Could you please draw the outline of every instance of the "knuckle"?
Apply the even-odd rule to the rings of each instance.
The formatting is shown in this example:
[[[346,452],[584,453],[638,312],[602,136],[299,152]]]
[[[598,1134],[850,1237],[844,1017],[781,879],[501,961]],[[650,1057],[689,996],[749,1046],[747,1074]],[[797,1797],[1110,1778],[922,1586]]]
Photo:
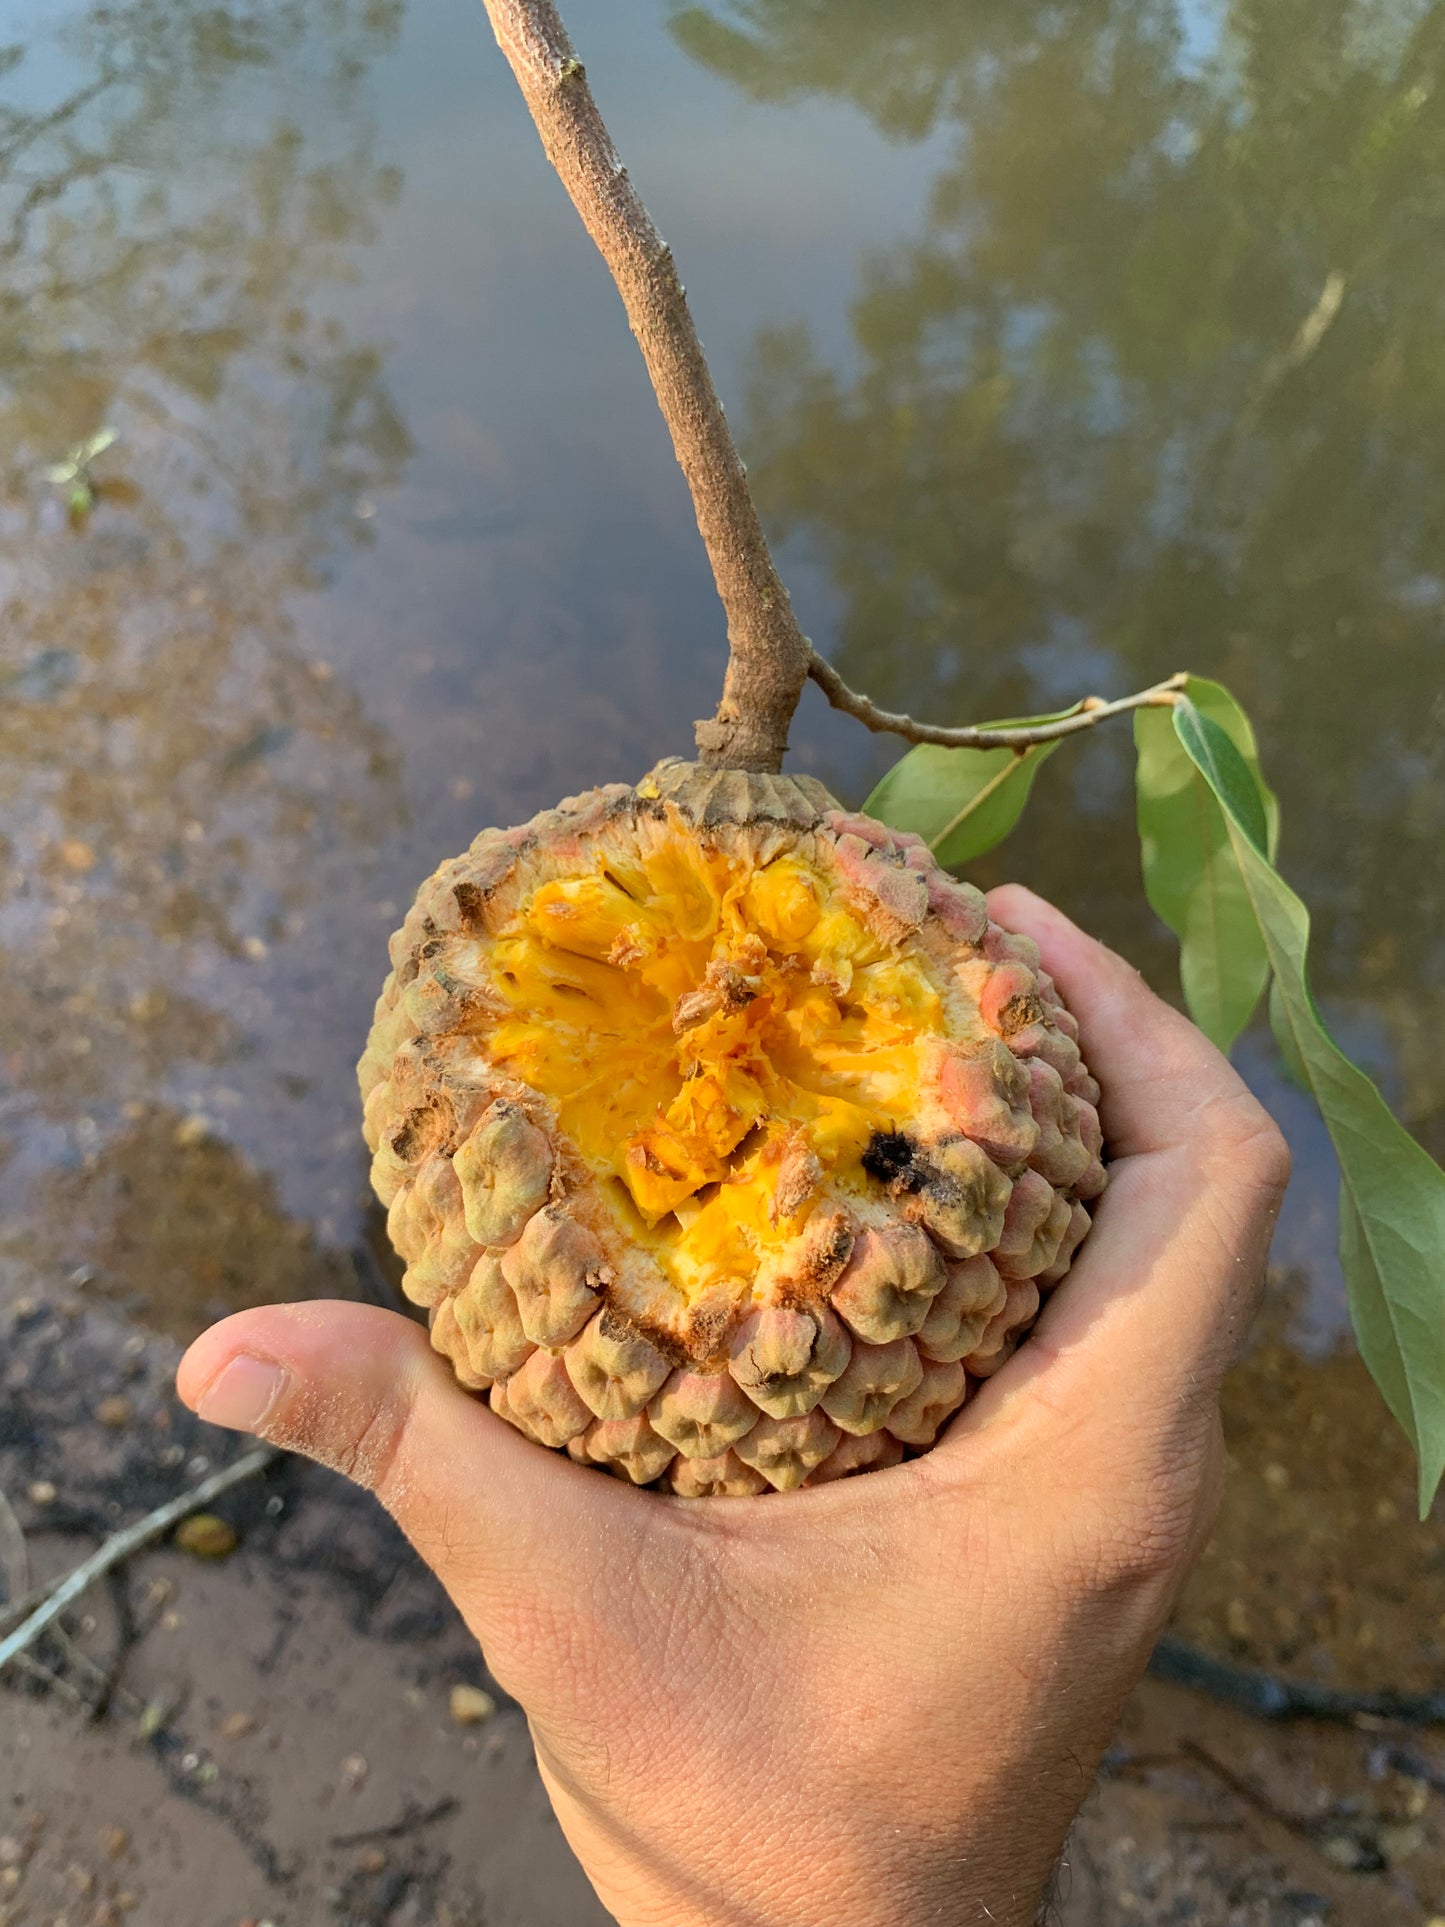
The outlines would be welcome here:
[[[350,1479],[387,1503],[387,1491],[396,1471],[413,1408],[415,1394],[404,1382],[395,1392],[337,1414],[334,1404],[324,1399],[305,1398],[281,1417],[281,1423],[270,1431],[272,1437]]]
[[[1223,1165],[1236,1180],[1267,1194],[1282,1194],[1291,1174],[1291,1156],[1287,1141],[1272,1116],[1243,1085],[1238,1092],[1211,1107],[1208,1120],[1210,1150],[1214,1161]]]
[[[1224,1447],[1218,1413],[1186,1443],[1180,1440],[1164,1462],[1142,1476],[1132,1492],[1121,1491],[1101,1507],[1090,1550],[1089,1589],[1111,1597],[1138,1595],[1154,1598],[1171,1596],[1200,1554],[1219,1508],[1223,1486]]]
[[[1120,1519],[1099,1547],[1096,1576],[1100,1588],[1107,1592],[1150,1590],[1173,1581],[1186,1565],[1192,1537],[1192,1508],[1177,1497],[1132,1519]]]
[[[346,1447],[346,1462],[341,1468],[352,1480],[383,1498],[398,1460],[411,1412],[411,1398],[405,1397],[399,1400],[386,1399],[376,1406],[353,1441]]]

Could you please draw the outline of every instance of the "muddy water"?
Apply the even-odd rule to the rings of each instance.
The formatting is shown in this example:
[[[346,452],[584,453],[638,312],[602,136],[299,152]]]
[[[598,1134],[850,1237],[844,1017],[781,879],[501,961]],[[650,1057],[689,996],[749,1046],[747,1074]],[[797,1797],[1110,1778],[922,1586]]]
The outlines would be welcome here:
[[[477,830],[685,748],[720,676],[722,631],[686,499],[613,293],[545,166],[474,0],[199,5],[198,0],[11,0],[0,63],[0,1254],[19,1269],[73,1279],[177,1335],[229,1306],[346,1286],[368,1221],[352,1073],[392,927],[418,879]],[[1126,690],[1184,665],[1227,680],[1255,716],[1285,815],[1284,864],[1316,912],[1315,983],[1332,1023],[1436,1155],[1445,1153],[1441,631],[1445,608],[1445,393],[1438,252],[1445,216],[1445,8],[1398,0],[1276,0],[1252,9],[1109,0],[1077,6],[757,0],[742,8],[573,0],[570,19],[621,147],[674,246],[806,626],[853,680],[912,710],[973,719]],[[1445,1663],[1444,1530],[1412,1525],[1406,1457],[1344,1341],[1328,1149],[1257,1034],[1239,1057],[1288,1130],[1298,1159],[1269,1320],[1231,1387],[1232,1499],[1181,1621],[1220,1651],[1336,1682],[1435,1683]],[[1054,758],[1029,821],[975,876],[1026,878],[1177,990],[1173,957],[1139,890],[1124,732]],[[806,699],[795,760],[856,800],[893,753]]]

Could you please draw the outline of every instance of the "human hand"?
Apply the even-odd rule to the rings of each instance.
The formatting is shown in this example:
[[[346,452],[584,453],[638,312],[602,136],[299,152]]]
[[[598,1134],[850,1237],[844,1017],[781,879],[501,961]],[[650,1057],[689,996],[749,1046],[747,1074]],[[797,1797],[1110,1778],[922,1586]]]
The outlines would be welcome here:
[[[775,1498],[685,1501],[637,1491],[532,1445],[461,1389],[416,1324],[374,1308],[338,1303],[259,1308],[228,1318],[193,1344],[179,1371],[180,1396],[205,1419],[256,1433],[344,1472],[377,1494],[451,1593],[501,1685],[526,1709],[543,1777],[567,1836],[607,1907],[625,1927],[913,1927],[923,1922],[1027,1927],[1119,1713],[1211,1524],[1222,1477],[1217,1391],[1253,1311],[1289,1160],[1278,1131],[1222,1057],[1127,966],[1030,893],[1010,886],[989,899],[996,920],[1033,936],[1080,1024],[1085,1055],[1100,1081],[1112,1179],[1076,1263],[1022,1350],[975,1394],[933,1451],[903,1466]]]

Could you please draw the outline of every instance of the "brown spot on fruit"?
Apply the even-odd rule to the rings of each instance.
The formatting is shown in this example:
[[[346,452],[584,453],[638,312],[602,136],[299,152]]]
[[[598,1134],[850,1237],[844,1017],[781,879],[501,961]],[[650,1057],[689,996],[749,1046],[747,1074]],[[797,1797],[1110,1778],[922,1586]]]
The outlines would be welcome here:
[[[1001,1234],[1012,1183],[979,1146],[964,1137],[932,1145],[919,1168],[924,1177],[917,1194],[918,1217],[947,1257],[958,1259],[970,1257],[993,1249]]]

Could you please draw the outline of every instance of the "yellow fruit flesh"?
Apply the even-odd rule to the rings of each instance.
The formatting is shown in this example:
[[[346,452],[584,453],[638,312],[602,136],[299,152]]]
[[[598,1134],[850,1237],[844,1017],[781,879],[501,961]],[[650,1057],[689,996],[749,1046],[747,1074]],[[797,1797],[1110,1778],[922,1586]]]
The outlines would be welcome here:
[[[767,1250],[795,1238],[815,1206],[824,1180],[845,1191],[864,1183],[860,1159],[875,1133],[897,1130],[915,1115],[927,1038],[948,1029],[943,1000],[923,960],[891,951],[840,901],[827,876],[790,854],[759,870],[676,834],[608,855],[585,873],[555,877],[532,889],[491,947],[489,974],[509,1010],[487,1039],[493,1061],[554,1101],[560,1126],[604,1185],[615,1209],[688,1298],[721,1277],[751,1278]]]

